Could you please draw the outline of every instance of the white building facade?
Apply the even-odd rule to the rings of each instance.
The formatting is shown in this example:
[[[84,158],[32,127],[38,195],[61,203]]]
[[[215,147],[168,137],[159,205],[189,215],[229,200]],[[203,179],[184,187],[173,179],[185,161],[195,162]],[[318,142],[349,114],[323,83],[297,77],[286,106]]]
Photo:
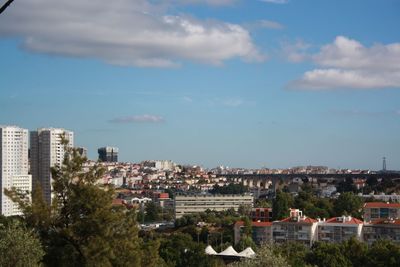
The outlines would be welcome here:
[[[28,174],[29,165],[28,156],[28,130],[15,126],[0,126],[0,203],[1,201],[0,213],[5,216],[20,215],[21,213],[16,203],[15,203],[4,194],[4,190],[7,189],[15,188],[29,194],[31,191],[32,180],[31,175]]]
[[[318,223],[318,241],[322,241],[332,243],[340,243],[348,240],[353,237],[361,241],[362,237],[363,221],[357,219],[350,216],[342,216],[340,217],[336,217],[325,220]]]
[[[253,196],[246,194],[241,195],[176,195],[174,200],[175,214],[175,218],[180,218],[186,214],[193,214],[203,212],[205,212],[207,209],[217,211],[222,211],[230,209],[238,210],[239,206],[253,206]]]
[[[41,128],[36,131],[32,131],[30,135],[31,155],[31,171],[33,183],[39,182],[43,192],[46,202],[51,204],[52,181],[51,168],[57,166],[61,166],[63,162],[65,153],[64,145],[62,143],[62,136],[64,135],[66,140],[68,140],[68,146],[72,148],[74,143],[74,135],[72,131],[56,128]]]

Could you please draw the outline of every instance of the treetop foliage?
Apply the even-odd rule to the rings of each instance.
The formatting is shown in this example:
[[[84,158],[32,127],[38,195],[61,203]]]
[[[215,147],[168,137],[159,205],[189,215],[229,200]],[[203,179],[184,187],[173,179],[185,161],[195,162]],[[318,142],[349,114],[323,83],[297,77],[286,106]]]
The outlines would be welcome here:
[[[230,184],[222,186],[220,186],[217,184],[216,184],[212,187],[214,188],[210,190],[210,193],[215,194],[243,194],[247,192],[248,192],[248,188],[246,187],[242,184],[238,184],[230,183]]]

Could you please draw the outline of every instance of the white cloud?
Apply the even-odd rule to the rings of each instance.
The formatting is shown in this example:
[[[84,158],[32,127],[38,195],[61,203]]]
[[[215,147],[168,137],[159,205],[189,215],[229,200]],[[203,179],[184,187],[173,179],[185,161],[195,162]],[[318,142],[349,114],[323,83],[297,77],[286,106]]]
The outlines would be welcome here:
[[[329,69],[314,69],[314,70],[306,72],[301,79],[292,84],[292,87],[299,87],[313,90],[342,88],[343,89],[347,88],[360,89],[386,88],[389,87],[400,87],[400,72],[391,73],[393,72],[385,73],[386,72],[372,73],[367,71],[357,70]]]
[[[14,36],[21,37],[25,48],[34,52],[54,54],[65,56],[95,58],[112,64],[132,66],[157,67],[171,67],[179,65],[185,61],[192,61],[218,65],[231,58],[241,58],[247,61],[261,61],[266,59],[256,48],[248,31],[239,25],[217,21],[208,21],[198,20],[184,15],[176,16],[168,16],[167,11],[170,4],[154,4],[148,0],[83,1],[75,0],[64,1],[58,0],[25,0],[14,4],[12,8],[0,18],[0,36]],[[210,1],[205,2],[221,3],[226,1]]]
[[[339,35],[335,40],[333,44],[329,44],[322,47],[319,53],[311,56],[312,59],[319,67],[304,74],[302,78],[291,83],[288,87],[300,89],[322,90],[331,89],[370,89],[393,88],[400,88],[400,43],[395,43],[386,45],[380,44],[376,44],[370,47],[366,47],[359,42]]]
[[[160,116],[144,114],[145,115],[138,115],[122,117],[118,117],[110,120],[109,122],[114,123],[142,123],[146,122],[153,123],[159,123],[164,121],[164,119]]]
[[[183,4],[204,4],[214,6],[222,6],[231,5],[238,1],[236,0],[176,0],[176,2]]]
[[[308,50],[310,49],[311,45],[307,43],[300,39],[299,39],[294,42],[295,43],[284,42],[282,45],[282,49],[284,56],[288,61],[296,63],[304,61],[308,59],[309,59]]]
[[[267,20],[261,20],[258,22],[258,26],[263,28],[279,30],[282,29],[284,29],[284,26],[281,24],[275,21]]]
[[[208,101],[211,106],[223,107],[232,108],[237,108],[247,106],[253,106],[257,103],[254,101],[253,101],[241,98],[242,97],[227,97],[225,98],[216,98],[209,100]]]
[[[387,70],[400,70],[400,43],[388,44],[389,45],[376,44],[368,48],[364,46],[358,41],[342,36],[337,36],[333,44],[329,44],[322,47],[320,52],[313,57],[315,62],[321,66],[342,68],[351,69],[380,70],[380,69]]]
[[[286,4],[290,1],[288,0],[259,0],[259,1],[268,3],[277,4]]]
[[[192,98],[188,96],[185,96],[181,99],[186,103],[192,103],[193,101],[193,99]]]
[[[237,107],[241,106],[246,102],[242,99],[238,98],[232,98],[228,99],[225,99],[221,101],[222,105],[229,107]]]

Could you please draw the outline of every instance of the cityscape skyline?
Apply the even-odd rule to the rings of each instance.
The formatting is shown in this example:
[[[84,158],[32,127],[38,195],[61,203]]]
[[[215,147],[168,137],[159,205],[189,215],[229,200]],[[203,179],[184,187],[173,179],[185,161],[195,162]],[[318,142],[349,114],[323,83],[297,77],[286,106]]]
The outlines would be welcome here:
[[[44,175],[38,175],[38,170],[34,170],[41,166],[46,170],[57,162],[59,165],[62,161],[62,152],[61,135],[66,134],[70,146],[76,148],[82,156],[87,157],[89,161],[94,161],[114,163],[122,162],[131,163],[142,163],[150,161],[170,162],[173,163],[170,159],[154,159],[156,158],[141,159],[138,161],[118,161],[119,148],[106,146],[97,148],[97,157],[88,157],[88,152],[86,146],[74,146],[74,132],[61,128],[47,127],[49,128],[39,128],[33,131],[27,130],[15,125],[0,125],[0,127],[21,129],[26,130],[30,135],[29,145],[31,165],[31,173],[33,173],[36,178]],[[281,168],[272,166],[261,166],[252,168],[248,168],[241,166],[229,166],[225,165],[205,166],[202,164],[195,164],[188,162],[186,163],[178,162],[178,165],[187,166],[200,166],[209,169],[219,168],[220,167],[232,169],[274,169],[288,169],[304,167],[326,167],[330,169],[344,170],[346,169],[353,170],[357,170],[357,168],[347,168],[335,167],[327,165],[309,164],[305,164]],[[394,169],[387,169],[386,162],[386,157],[383,157],[381,168],[373,169],[365,169],[363,170],[380,171],[398,171]],[[40,162],[42,157],[50,159],[55,162],[52,163],[48,162],[45,164]],[[50,149],[50,152],[39,148],[39,144]],[[52,153],[54,156],[49,157]],[[41,170],[45,173],[48,172]],[[42,137],[43,134],[46,137]]]
[[[369,0],[323,2],[319,1],[242,1],[238,0],[178,1],[136,1],[118,0],[116,4],[105,1],[94,3],[28,0],[14,3],[0,17],[0,125],[16,125],[31,131],[43,127],[61,127],[75,132],[74,145],[87,147],[89,159],[97,159],[97,148],[106,146],[119,147],[119,161],[139,162],[148,159],[169,159],[175,162],[213,167],[220,165],[249,168],[285,168],[304,165],[318,165],[341,168],[378,170],[382,168],[382,158],[387,157],[387,170],[400,170],[400,33],[394,25],[400,25],[400,2],[392,0],[386,1]]]

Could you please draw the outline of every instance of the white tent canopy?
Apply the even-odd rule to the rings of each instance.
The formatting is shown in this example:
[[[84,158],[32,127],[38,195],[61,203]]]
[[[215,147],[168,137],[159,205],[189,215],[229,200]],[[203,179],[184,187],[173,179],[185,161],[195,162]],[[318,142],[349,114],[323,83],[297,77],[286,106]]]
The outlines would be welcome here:
[[[208,245],[205,249],[205,254],[210,255],[222,256],[237,257],[241,257],[250,258],[255,256],[256,254],[252,249],[251,247],[248,247],[244,250],[239,253],[231,246],[230,246],[223,251],[219,253],[218,253],[213,249],[211,245]]]
[[[218,253],[213,249],[211,245],[208,245],[205,250],[205,253],[208,255],[217,255]]]
[[[217,254],[217,255],[224,256],[236,256],[238,255],[238,251],[237,253],[232,246],[230,246],[223,251]]]
[[[237,256],[242,257],[250,258],[255,256],[256,255],[254,251],[253,251],[251,247],[249,247],[247,248],[241,252],[237,254]]]

